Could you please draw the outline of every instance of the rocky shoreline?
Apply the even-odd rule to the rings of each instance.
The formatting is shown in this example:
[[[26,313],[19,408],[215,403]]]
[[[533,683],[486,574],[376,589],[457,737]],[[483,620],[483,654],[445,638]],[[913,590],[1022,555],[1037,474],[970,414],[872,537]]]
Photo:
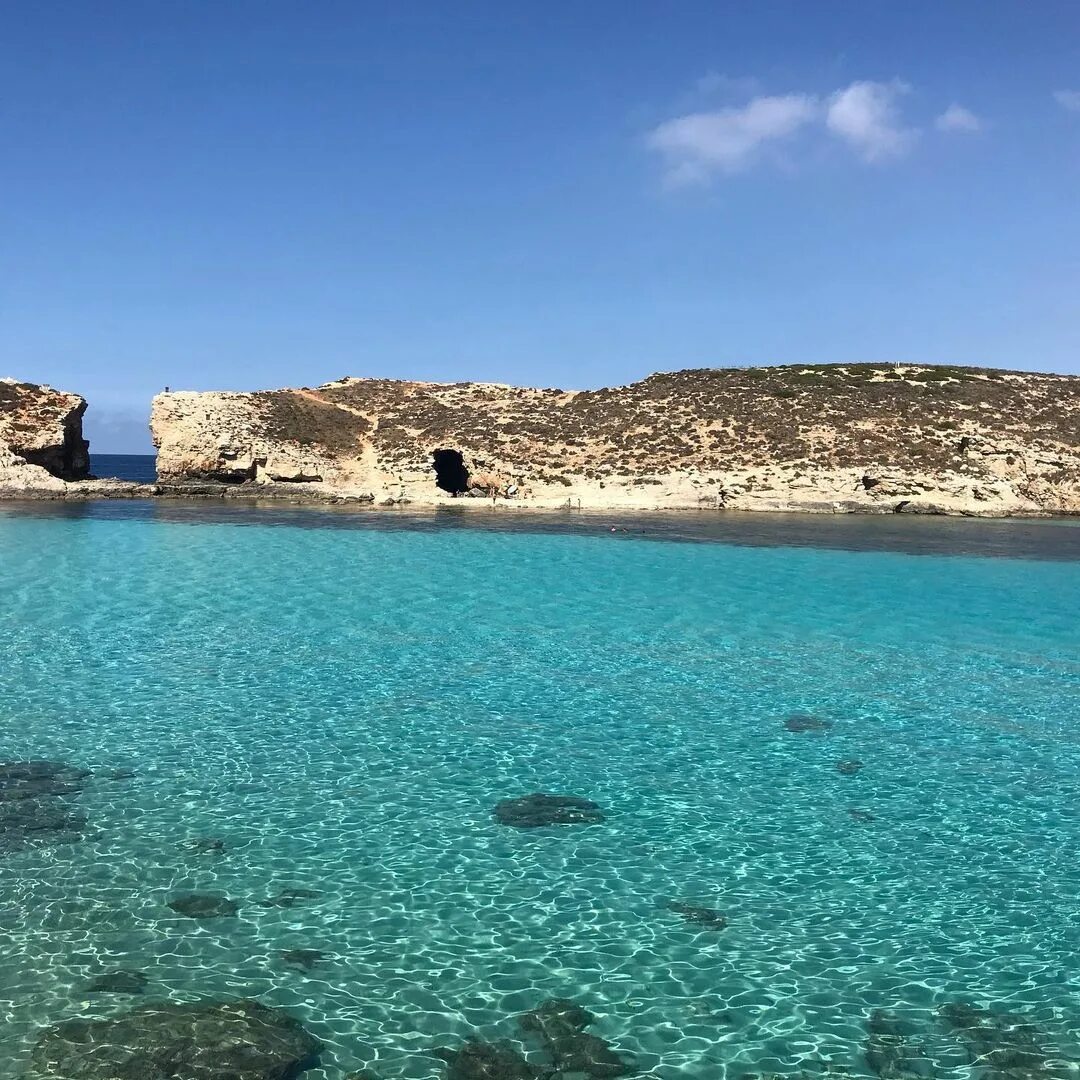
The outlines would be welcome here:
[[[640,514],[651,510],[953,515],[973,517],[1044,517],[1080,514],[1080,377],[962,368],[873,365],[823,365],[808,367],[705,369],[656,375],[627,386],[595,391],[546,390],[474,383],[443,384],[348,378],[317,387],[246,393],[188,392],[158,394],[152,404],[150,427],[159,458],[157,484],[92,479],[80,422],[87,403],[79,396],[28,384],[0,380],[0,499],[234,499],[419,508],[519,508]]]
[[[267,503],[278,505],[363,508],[373,510],[407,510],[413,513],[449,509],[473,512],[521,512],[558,515],[571,511],[599,512],[629,519],[653,513],[672,513],[694,515],[732,512],[825,515],[904,515],[998,519],[1068,519],[1080,516],[1080,508],[1054,510],[1033,506],[960,505],[907,498],[891,503],[836,499],[754,499],[735,503],[705,502],[694,505],[680,504],[587,503],[577,498],[554,504],[473,497],[451,499],[414,499],[406,496],[378,499],[374,493],[339,490],[319,483],[302,486],[273,482],[230,485],[213,482],[177,482],[139,483],[116,479],[89,479],[66,483],[61,487],[0,487],[0,502],[79,502],[125,500],[225,502],[248,505]]]

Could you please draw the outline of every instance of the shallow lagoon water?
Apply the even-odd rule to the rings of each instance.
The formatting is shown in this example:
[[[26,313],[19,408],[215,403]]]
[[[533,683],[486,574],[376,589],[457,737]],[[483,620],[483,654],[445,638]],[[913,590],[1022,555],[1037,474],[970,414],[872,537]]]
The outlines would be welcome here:
[[[1062,1061],[1079,1061],[1080,717],[1080,529],[1069,523],[744,519],[652,517],[637,522],[501,515],[407,516],[153,504],[95,504],[0,511],[0,758],[52,758],[134,777],[89,780],[78,804],[90,820],[82,842],[7,855],[0,867],[0,1075],[17,1076],[40,1027],[74,1015],[109,1015],[142,1001],[240,995],[289,1008],[327,1045],[313,1080],[337,1080],[362,1067],[409,1080],[442,1074],[429,1049],[480,1035],[515,1038],[514,1016],[550,996],[573,997],[598,1015],[595,1029],[659,1080],[840,1068],[865,1076],[866,1020],[879,1007],[911,1019],[937,1075],[968,1077],[968,1059],[933,1011],[957,999],[1025,1015]],[[603,825],[523,832],[495,824],[490,809],[501,798],[537,790],[587,795],[607,812]],[[220,892],[241,904],[236,918],[191,921],[165,905],[188,891]],[[89,980],[115,968],[143,972],[149,980],[142,998],[86,993]],[[664,908],[670,900],[722,910],[728,929],[703,931]],[[832,720],[828,733],[785,731],[793,712]],[[258,903],[292,887],[321,893],[283,908]],[[281,959],[292,948],[326,953],[309,971]],[[222,838],[226,852],[197,854],[183,845],[202,836]],[[841,759],[864,763],[856,776],[837,771]]]

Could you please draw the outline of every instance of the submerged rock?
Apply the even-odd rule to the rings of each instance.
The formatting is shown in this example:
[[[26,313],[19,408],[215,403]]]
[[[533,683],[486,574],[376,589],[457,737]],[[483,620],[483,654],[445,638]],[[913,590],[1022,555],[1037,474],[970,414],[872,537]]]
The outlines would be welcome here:
[[[283,889],[275,896],[259,901],[260,906],[269,908],[274,907],[291,908],[301,901],[320,897],[321,893],[312,890],[301,888]]]
[[[550,999],[519,1018],[519,1024],[525,1032],[538,1035],[557,1072],[581,1074],[597,1078],[617,1077],[634,1071],[633,1064],[621,1056],[606,1040],[584,1031],[595,1019],[586,1009],[567,999]]]
[[[911,1027],[883,1010],[874,1010],[868,1019],[865,1055],[867,1064],[883,1080],[910,1080],[928,1075],[926,1056],[911,1044],[910,1039],[914,1032]]]
[[[634,1072],[634,1065],[620,1056],[607,1041],[593,1034],[581,1033],[560,1043],[553,1051],[560,1071],[564,1073],[584,1073],[593,1077],[617,1077]]]
[[[728,1027],[734,1027],[738,1025],[738,1019],[735,1013],[725,1009],[712,1006],[706,1002],[692,1002],[688,1008],[692,1015],[706,1019],[713,1023]]]
[[[569,1032],[582,1032],[594,1021],[594,1016],[581,1006],[567,999],[549,999],[536,1008],[522,1015],[519,1019],[519,1024],[524,1031],[537,1034],[545,1041],[561,1038]]]
[[[0,802],[0,853],[15,852],[37,845],[53,845],[78,841],[86,824],[85,815],[69,810],[64,804],[47,804],[41,800],[22,800],[18,802],[6,803]]]
[[[834,725],[832,721],[807,714],[797,713],[790,716],[784,721],[784,727],[787,731],[799,733],[808,732],[824,733],[830,731]]]
[[[848,776],[854,776],[864,768],[862,761],[852,759],[838,761],[836,765],[836,770],[843,775]]]
[[[675,901],[671,901],[666,904],[667,909],[679,915],[687,922],[705,929],[720,931],[728,927],[728,919],[723,913],[706,907],[691,905]]]
[[[179,846],[184,850],[193,854],[223,854],[226,849],[225,840],[215,837],[200,837],[182,841]]]
[[[281,952],[282,958],[288,965],[305,970],[310,970],[326,959],[327,954],[319,950],[298,948]]]
[[[89,771],[62,763],[44,760],[0,761],[0,853],[17,852],[36,845],[66,843],[78,840],[86,824],[86,816],[72,810],[65,798],[77,795],[83,790],[82,781],[89,775]]]
[[[293,1080],[314,1063],[321,1044],[287,1013],[252,1000],[243,1001],[148,1005],[105,1020],[72,1019],[45,1031],[34,1048],[27,1080]]]
[[[523,796],[501,800],[494,808],[493,813],[496,821],[501,824],[522,829],[558,825],[585,824],[596,824],[605,821],[605,816],[596,803],[579,796],[535,793]]]
[[[69,795],[81,792],[83,780],[90,775],[89,771],[63,763],[44,760],[0,761],[0,801],[9,801],[53,795]]]
[[[939,1015],[965,1042],[973,1064],[981,1067],[984,1076],[991,1080],[1044,1080],[1057,1077],[1062,1079],[1071,1073],[1060,1059],[1049,1053],[1040,1043],[1037,1030],[1021,1017],[980,1008],[964,1002],[944,1004],[938,1011]]]
[[[196,919],[235,916],[239,910],[239,904],[229,898],[214,894],[190,893],[180,895],[169,901],[167,906],[174,911],[186,917]]]
[[[112,993],[139,994],[143,992],[149,981],[143,973],[127,970],[118,970],[96,977],[86,987],[86,993]]]
[[[823,1076],[847,1078],[851,1076],[851,1071],[847,1066],[826,1060],[810,1059],[804,1059],[804,1067],[795,1072],[782,1074],[770,1073],[746,1073],[741,1075],[740,1080],[819,1080]]]
[[[436,1049],[433,1054],[447,1062],[446,1080],[539,1080],[544,1074],[529,1064],[521,1054],[505,1043],[489,1043],[471,1037],[459,1050]]]

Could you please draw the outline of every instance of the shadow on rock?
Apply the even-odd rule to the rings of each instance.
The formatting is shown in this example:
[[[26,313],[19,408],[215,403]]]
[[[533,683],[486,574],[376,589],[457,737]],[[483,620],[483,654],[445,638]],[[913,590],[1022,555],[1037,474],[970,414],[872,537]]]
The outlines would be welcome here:
[[[82,781],[90,775],[89,771],[62,763],[42,760],[0,762],[0,854],[20,851],[32,847],[74,842],[80,839],[86,824],[86,816],[72,811],[65,798],[79,795],[83,789]]]
[[[522,829],[558,825],[597,824],[605,821],[605,816],[596,803],[579,796],[535,793],[524,796],[502,800],[493,808],[494,819],[500,824]]]
[[[73,1019],[44,1031],[34,1048],[27,1080],[293,1080],[316,1063],[321,1044],[290,1014],[248,999],[226,1002],[146,1005],[116,1017],[102,1020]]]

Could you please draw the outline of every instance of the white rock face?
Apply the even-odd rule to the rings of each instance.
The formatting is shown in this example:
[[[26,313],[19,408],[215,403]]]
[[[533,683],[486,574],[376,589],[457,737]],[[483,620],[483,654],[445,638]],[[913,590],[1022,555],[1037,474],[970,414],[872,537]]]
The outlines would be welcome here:
[[[1080,512],[1080,378],[973,369],[857,365],[688,371],[656,375],[630,386],[596,391],[545,390],[488,384],[442,384],[350,378],[312,388],[251,393],[173,393],[154,398],[151,421],[160,477],[167,482],[219,482],[263,494],[292,493],[390,503],[481,505],[486,501],[534,507],[578,506],[597,509],[707,508],[762,510],[943,512],[987,515]]]
[[[325,450],[316,445],[306,447],[294,441],[276,439],[267,429],[258,394],[185,392],[157,395],[152,404],[151,431],[158,450],[158,472],[163,479],[210,480],[232,483],[247,481],[312,483],[322,481],[337,473],[337,464]]]

